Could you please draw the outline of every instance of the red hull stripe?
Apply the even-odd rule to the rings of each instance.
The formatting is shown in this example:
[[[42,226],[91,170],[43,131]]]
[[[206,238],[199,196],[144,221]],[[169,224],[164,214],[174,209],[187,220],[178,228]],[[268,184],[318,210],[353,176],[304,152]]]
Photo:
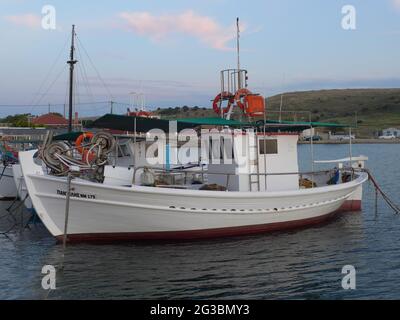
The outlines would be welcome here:
[[[362,207],[361,202],[361,200],[347,200],[342,206],[340,209],[343,211],[361,211]]]

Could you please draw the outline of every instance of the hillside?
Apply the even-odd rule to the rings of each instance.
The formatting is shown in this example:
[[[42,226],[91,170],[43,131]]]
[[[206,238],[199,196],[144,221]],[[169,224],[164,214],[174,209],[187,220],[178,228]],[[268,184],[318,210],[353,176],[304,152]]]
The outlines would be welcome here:
[[[300,111],[306,111],[311,112],[312,121],[326,121],[337,122],[347,124],[355,124],[357,118],[357,135],[361,137],[367,137],[372,136],[375,132],[388,127],[400,127],[400,89],[336,89],[332,90],[326,90],[295,92],[283,93],[283,114],[282,118],[288,120],[309,120],[309,113],[303,113]],[[193,117],[205,117],[216,116],[211,107],[205,108],[196,107],[190,108],[186,106],[181,108],[158,109],[156,112],[163,117],[168,118],[180,117],[184,118]],[[268,119],[278,119],[278,113],[281,99],[281,95],[277,95],[267,98]],[[241,116],[237,111],[233,117],[238,118]]]

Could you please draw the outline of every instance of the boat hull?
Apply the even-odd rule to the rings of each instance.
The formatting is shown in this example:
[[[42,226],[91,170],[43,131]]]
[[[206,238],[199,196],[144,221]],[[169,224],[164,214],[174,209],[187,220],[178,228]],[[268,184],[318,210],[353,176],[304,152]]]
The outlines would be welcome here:
[[[26,187],[25,181],[22,172],[21,165],[19,164],[14,164],[12,167],[12,172],[14,180],[14,182],[16,186],[17,194],[20,200],[23,201],[26,208],[30,209],[32,208],[32,204],[31,200],[28,195],[28,191]]]
[[[306,219],[283,222],[271,223],[256,225],[233,227],[180,231],[135,232],[115,233],[97,233],[75,234],[68,234],[68,242],[103,242],[126,241],[131,241],[136,240],[141,241],[186,240],[207,239],[251,235],[279,231],[304,228],[314,225],[318,225],[333,218],[338,213],[342,211],[337,209],[337,211],[324,215]],[[63,235],[56,236],[57,240],[61,242],[63,239]]]
[[[344,184],[320,188],[282,192],[226,192],[168,189],[136,186],[130,187],[107,186],[78,179],[73,179],[67,232],[69,241],[152,240],[208,238],[260,233],[302,227],[322,222],[338,212],[345,202],[367,178],[363,173],[356,180]],[[40,168],[29,160],[29,153],[20,153],[20,159],[26,184],[35,209],[45,225],[53,235],[59,239],[63,237],[67,183],[65,179],[44,175]]]
[[[14,181],[12,168],[11,165],[4,167],[4,165],[0,165],[0,201],[10,201],[14,200],[17,196],[17,189]]]

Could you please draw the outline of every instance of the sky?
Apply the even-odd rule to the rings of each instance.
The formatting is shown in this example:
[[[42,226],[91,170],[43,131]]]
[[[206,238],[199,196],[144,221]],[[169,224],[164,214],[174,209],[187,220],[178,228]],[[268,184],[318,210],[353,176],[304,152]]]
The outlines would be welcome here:
[[[71,25],[75,23],[78,40],[76,73],[77,110],[83,114],[108,112],[110,106],[104,101],[131,102],[131,92],[143,92],[148,108],[183,106],[182,105],[209,107],[213,98],[220,90],[219,70],[236,67],[235,32],[236,17],[240,18],[241,67],[249,71],[249,88],[253,91],[268,96],[288,91],[346,88],[371,88],[400,87],[400,0],[255,0],[247,1],[225,0],[114,0],[110,1],[0,0],[0,116],[24,112],[42,113],[48,110],[62,112],[62,104],[67,103],[68,71],[66,63],[68,59]],[[55,8],[55,29],[44,29],[42,23],[48,12],[41,12],[46,4]],[[355,10],[355,29],[343,29],[343,20],[347,17],[348,11],[342,12],[345,5],[351,5]],[[116,104],[114,108],[123,113],[125,106]]]

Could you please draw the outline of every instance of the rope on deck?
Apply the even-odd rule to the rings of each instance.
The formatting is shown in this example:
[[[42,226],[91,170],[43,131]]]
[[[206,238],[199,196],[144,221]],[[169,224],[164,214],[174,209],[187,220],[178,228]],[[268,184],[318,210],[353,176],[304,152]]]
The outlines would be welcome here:
[[[376,192],[376,194],[380,193],[383,198],[388,205],[395,213],[395,214],[399,214],[400,212],[400,206],[393,202],[393,200],[382,190],[374,177],[368,169],[364,169],[362,170],[368,174],[369,181],[371,181],[375,188]]]

